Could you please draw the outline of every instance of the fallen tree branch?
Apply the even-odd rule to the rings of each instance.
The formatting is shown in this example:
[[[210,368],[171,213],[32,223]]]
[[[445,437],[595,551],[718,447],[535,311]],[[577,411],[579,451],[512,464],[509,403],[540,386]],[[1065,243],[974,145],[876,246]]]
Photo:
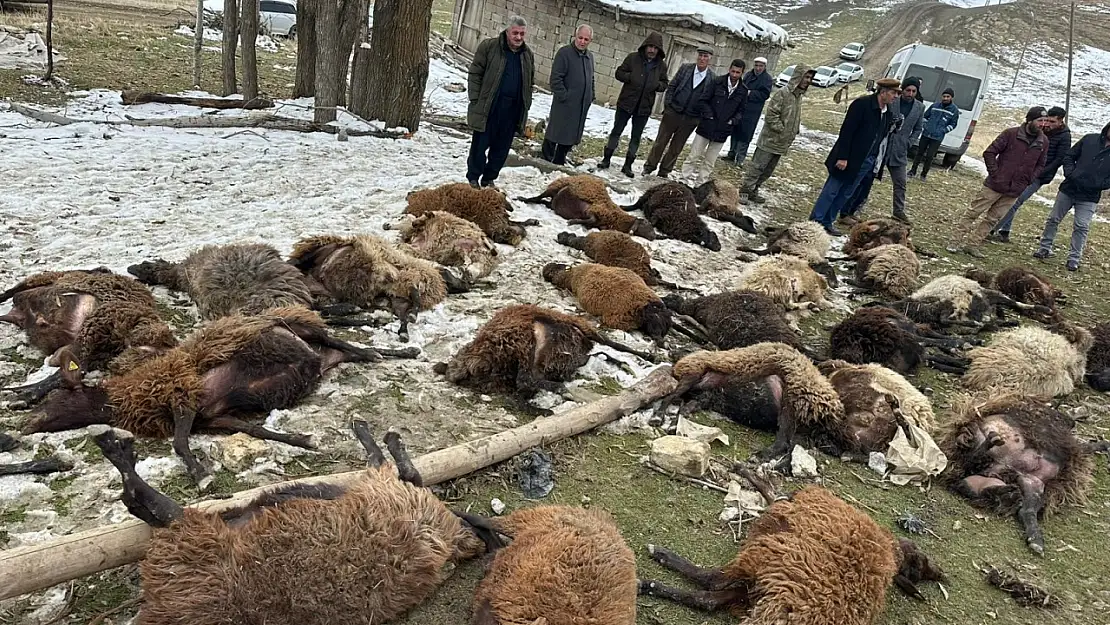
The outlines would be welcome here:
[[[180,96],[150,92],[143,92],[136,90],[125,90],[120,93],[123,105],[131,105],[149,103],[176,104],[205,108],[254,110],[274,107],[274,102],[268,98],[260,97],[247,101],[240,99],[209,98],[199,97]]]
[[[674,391],[677,384],[668,365],[656,369],[619,395],[607,397],[554,416],[535,420],[526,425],[424,455],[413,461],[427,486],[457,478],[508,459],[527,449],[548,444],[595,428],[638,410]],[[0,599],[7,599],[136,561],[144,555],[151,533],[150,527],[137,519],[65,536],[50,542],[0,551]],[[201,502],[195,505],[202,510],[216,511],[243,505],[269,490],[294,484],[317,484],[348,485],[359,479],[365,471],[352,472],[298,479],[240,492],[226,499]]]

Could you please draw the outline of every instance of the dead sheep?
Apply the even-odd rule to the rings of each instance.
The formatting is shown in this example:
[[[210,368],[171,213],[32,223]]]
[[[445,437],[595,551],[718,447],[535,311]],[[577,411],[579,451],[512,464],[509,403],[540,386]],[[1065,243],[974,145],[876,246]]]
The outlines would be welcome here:
[[[1090,330],[1092,337],[1092,344],[1088,352],[1088,358],[1085,377],[1088,384],[1092,389],[1102,392],[1110,391],[1110,324],[1105,323],[1094,326]]]
[[[23,433],[52,432],[79,428],[94,424],[111,424],[143,437],[172,438],[174,451],[182,458],[191,476],[200,484],[206,484],[208,472],[190,451],[187,439],[192,432],[242,432],[255,437],[310,448],[308,437],[276,432],[238,418],[239,414],[258,414],[291,407],[316,390],[324,372],[341,362],[381,361],[382,354],[414,358],[416,349],[395,351],[362,349],[329,336],[319,315],[302,307],[272,309],[261,316],[225,316],[198,330],[180,346],[144,362],[125,373],[104,379],[98,386],[84,386],[79,376],[80,366],[73,361],[60,363],[66,384],[48,395]]]
[[[1016,301],[1042,306],[1056,312],[1058,307],[1066,304],[1067,297],[1046,278],[1029,268],[1021,266],[1010,266],[995,274],[977,269],[970,269],[965,272],[965,277],[972,279],[985,288],[994,288]]]
[[[556,236],[560,244],[585,252],[586,256],[596,263],[608,266],[625,268],[639,275],[648,286],[664,286],[668,288],[679,288],[674,284],[662,280],[658,271],[652,268],[650,252],[634,240],[630,235],[612,230],[601,230],[588,233],[585,237],[577,236],[569,232],[563,232]]]
[[[0,320],[17,326],[26,333],[30,345],[48,355],[48,364],[61,367],[68,362],[84,368],[75,374],[101,369],[117,372],[126,371],[135,363],[173,348],[178,341],[159,314],[154,297],[146,287],[129,277],[115,274],[105,267],[92,270],[55,271],[33,274],[0,295],[0,302],[12,299],[12,308]],[[58,371],[40,382],[8,390],[22,400],[30,402],[40,399],[63,382],[63,371]]]
[[[143,284],[164,286],[172,290],[187,293],[196,304],[202,319],[213,319],[234,314],[257,314],[269,308],[298,305],[312,308],[313,296],[303,274],[295,267],[284,261],[277,249],[269,245],[257,243],[241,243],[237,244],[205,246],[189,255],[181,262],[173,263],[158,259],[129,266],[126,270]]]
[[[651,559],[696,584],[702,590],[688,591],[647,579],[640,581],[640,592],[705,611],[730,610],[746,623],[766,625],[788,623],[795,625],[871,625],[885,609],[886,593],[892,582],[909,595],[924,600],[916,584],[925,581],[945,581],[945,574],[909,540],[899,539],[868,516],[822,487],[808,486],[787,497],[774,495],[768,488],[761,488],[772,505],[751,525],[736,557],[721,568],[701,568],[669,549],[649,544],[647,548]]]
[[[920,288],[908,297],[887,305],[907,315],[915,321],[937,327],[957,325],[982,329],[984,321],[990,317],[1000,315],[1003,308],[1021,312],[1031,312],[1048,315],[1052,311],[1042,306],[1018,302],[995,290],[982,287],[977,281],[961,276],[949,274],[936,278]]]
[[[482,393],[509,393],[514,395],[523,409],[534,411],[527,403],[540,388],[559,393],[561,383],[571,380],[579,368],[588,362],[594,344],[600,344],[650,360],[651,356],[605,338],[586,319],[533,305],[523,304],[505,307],[497,312],[479,331],[475,338],[458,352],[449,362],[436,364],[435,370],[450,382],[471,388]]]
[[[429,189],[412,191],[407,194],[407,206],[404,212],[416,216],[435,211],[443,211],[475,223],[495,242],[516,246],[522,241],[526,234],[525,226],[540,225],[534,219],[521,222],[510,221],[508,213],[512,212],[512,207],[507,197],[497,190],[489,187],[476,189],[465,183],[452,183]]]
[[[769,226],[764,229],[764,234],[767,239],[767,246],[761,250],[741,245],[738,250],[758,255],[783,254],[803,259],[816,271],[825,277],[830,285],[837,286],[839,281],[827,257],[832,240],[819,223],[810,221],[792,223],[785,227],[777,227]]]
[[[684,298],[676,294],[669,295],[663,298],[664,304],[673,312],[693,318],[707,331],[707,337],[717,348],[726,350],[751,345],[762,342],[778,342],[787,344],[799,350],[803,349],[800,339],[790,326],[780,306],[764,294],[748,291],[731,291],[702,297]]]
[[[856,254],[855,285],[866,290],[897,298],[906,297],[912,293],[917,284],[920,273],[921,263],[912,249],[900,244],[887,244],[867,249]]]
[[[453,279],[448,281],[449,289],[467,288],[491,273],[496,266],[498,253],[495,245],[475,223],[443,211],[432,211],[416,217],[409,215],[387,229],[399,229],[403,245],[401,249],[417,257],[448,267],[459,267],[463,273],[461,284],[456,286]]]
[[[1027,396],[1046,399],[1069,394],[1085,376],[1087,353],[1093,343],[1093,337],[1086,329],[1063,321],[1047,329],[1034,326],[1022,326],[995,335],[986,346],[975,348],[968,352],[969,363],[961,381],[966,388],[979,393],[1021,393]]]
[[[948,350],[954,350],[965,345],[965,339],[940,334],[923,325],[917,324],[901,313],[883,306],[863,306],[835,326],[830,333],[829,357],[857,364],[876,363],[903,374],[912,372],[924,363],[930,362],[931,356],[926,353],[926,347],[938,347]]]
[[[709,228],[701,217],[697,209],[698,204],[691,189],[683,183],[668,181],[650,188],[633,204],[620,207],[626,211],[641,210],[647,219],[655,229],[671,238],[704,247],[712,251],[719,251],[721,248],[718,236]],[[751,231],[756,231],[753,224]]]
[[[604,326],[629,332],[638,329],[662,347],[664,338],[671,330],[672,324],[671,312],[641,278],[630,270],[591,263],[580,264],[573,267],[559,263],[548,263],[542,270],[544,279],[559,288],[571,291],[584,311],[599,318]]]
[[[832,304],[824,298],[829,285],[826,279],[810,267],[807,262],[797,257],[781,254],[777,254],[763,258],[745,267],[737,282],[737,289],[761,293],[767,296],[788,312],[800,310],[826,310],[832,308]]]
[[[739,200],[740,196],[738,188],[730,182],[718,179],[710,179],[692,190],[696,201],[698,212],[717,220],[731,223],[742,230],[753,234],[757,233],[754,221],[751,217],[742,214],[739,208]]]
[[[277,625],[382,623],[395,620],[428,599],[455,565],[486,552],[485,532],[469,524],[486,525],[475,516],[454,514],[426,488],[395,431],[385,434],[385,444],[396,462],[398,477],[362,421],[355,421],[354,428],[369,457],[369,468],[359,477],[343,484],[291,484],[272,489],[246,504],[217,512],[183,507],[145,482],[136,472],[132,438],[121,438],[110,430],[95,437],[95,442],[120,473],[124,484],[121,498],[131,513],[155,529],[140,565],[142,601],[137,623],[263,623]]]
[[[636,218],[628,214],[615,204],[610,197],[604,180],[598,177],[586,174],[581,174],[556,178],[537,196],[519,199],[526,202],[546,204],[558,215],[567,220],[569,225],[581,225],[587,228],[597,228],[601,230],[612,230],[637,236],[650,240],[656,239],[655,229],[647,220]]]
[[[635,556],[624,540],[610,515],[602,510],[550,505],[519,510],[506,517],[489,520],[493,528],[512,537],[512,543],[497,553],[485,577],[479,585],[474,598],[472,624],[477,625],[509,624],[584,625],[590,623],[610,625],[635,625],[638,584],[636,574]]]
[[[1087,448],[1072,434],[1072,421],[1062,413],[1033,399],[1017,395],[1006,395],[978,403],[966,398],[953,407],[953,415],[938,442],[950,462],[943,477],[953,491],[969,499],[973,505],[1007,516],[1016,515],[1023,526],[1027,543],[1034,552],[1043,555],[1045,546],[1039,518],[1065,505],[1083,505],[1093,480],[1093,463]]]
[[[400,321],[399,335],[407,341],[408,324],[415,318],[417,311],[430,310],[447,298],[447,283],[440,268],[433,263],[397,249],[381,238],[369,235],[347,237],[320,235],[301,240],[294,246],[289,262],[310,277],[335,301],[370,310],[379,308],[391,310]]]
[[[861,252],[883,245],[896,244],[905,246],[912,250],[914,247],[911,240],[911,230],[910,226],[898,220],[887,218],[880,218],[861,222],[852,227],[843,248],[843,252],[850,257],[854,257]]]

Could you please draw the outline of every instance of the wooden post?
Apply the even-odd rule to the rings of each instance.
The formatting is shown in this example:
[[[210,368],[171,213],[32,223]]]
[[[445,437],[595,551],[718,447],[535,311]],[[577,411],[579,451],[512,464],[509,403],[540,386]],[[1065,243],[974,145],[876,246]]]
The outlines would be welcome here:
[[[43,84],[49,84],[53,77],[54,65],[54,58],[52,45],[53,23],[53,0],[47,0],[47,13],[46,36],[45,43],[47,50],[47,65],[45,74],[43,80]]]
[[[1065,110],[1070,113],[1070,103],[1073,69],[1074,47],[1074,33],[1076,1],[1072,0],[1070,9],[1069,26],[1069,46],[1068,69],[1066,92]]]
[[[551,417],[537,419],[526,425],[421,456],[413,461],[427,486],[459,477],[508,459],[530,448],[551,443],[587,431],[631,413],[673,392],[677,386],[668,364],[659,367],[619,395],[604,398]],[[80,532],[46,543],[0,551],[0,600],[40,590],[68,581],[139,560],[145,552],[152,530],[138,519]],[[240,492],[228,499],[204,501],[194,505],[203,510],[216,511],[245,504],[275,485]],[[285,482],[280,485],[326,483],[340,486],[351,483],[362,475],[362,470]]]
[[[196,14],[193,56],[193,84],[195,89],[199,89],[201,82],[201,57],[203,49],[204,19],[204,0],[197,0],[196,4],[197,16]]]

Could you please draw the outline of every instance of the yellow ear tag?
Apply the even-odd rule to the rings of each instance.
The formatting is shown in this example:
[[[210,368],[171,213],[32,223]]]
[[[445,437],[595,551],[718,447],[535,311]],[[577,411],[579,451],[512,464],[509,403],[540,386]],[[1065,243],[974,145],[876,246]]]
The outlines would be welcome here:
[[[67,369],[70,371],[74,371],[79,369],[79,368],[78,364],[71,360],[68,362]]]

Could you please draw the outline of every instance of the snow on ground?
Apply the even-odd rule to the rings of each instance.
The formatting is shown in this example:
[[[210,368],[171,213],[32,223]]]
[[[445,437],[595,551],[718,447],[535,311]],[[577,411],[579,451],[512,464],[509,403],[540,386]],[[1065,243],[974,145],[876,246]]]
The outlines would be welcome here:
[[[993,6],[1012,3],[1016,0],[938,0],[942,3],[962,8],[979,8],[989,6]]]

